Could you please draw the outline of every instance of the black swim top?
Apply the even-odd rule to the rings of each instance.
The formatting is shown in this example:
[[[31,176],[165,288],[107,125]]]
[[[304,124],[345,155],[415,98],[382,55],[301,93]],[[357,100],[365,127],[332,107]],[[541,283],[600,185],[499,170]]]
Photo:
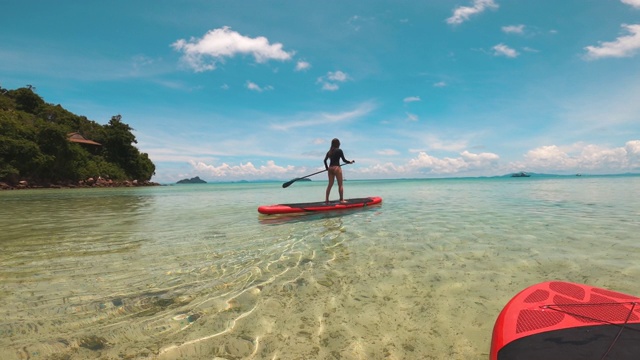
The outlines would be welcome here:
[[[330,160],[330,165],[328,166],[339,166],[340,164],[340,159],[341,159],[346,163],[349,161],[345,159],[344,154],[342,150],[338,148],[328,152],[326,157],[325,158],[325,166],[326,164],[326,159],[329,158]]]

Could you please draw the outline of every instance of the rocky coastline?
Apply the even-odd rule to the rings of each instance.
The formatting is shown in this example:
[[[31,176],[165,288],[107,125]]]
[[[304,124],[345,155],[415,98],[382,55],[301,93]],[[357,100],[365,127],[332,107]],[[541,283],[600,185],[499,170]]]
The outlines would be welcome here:
[[[11,190],[34,189],[62,189],[85,188],[105,188],[128,187],[161,186],[161,184],[147,180],[143,181],[133,180],[115,181],[111,179],[105,179],[101,177],[96,178],[90,178],[76,182],[71,181],[54,183],[38,183],[30,182],[26,180],[22,180],[14,184],[4,182],[0,182],[0,190]]]

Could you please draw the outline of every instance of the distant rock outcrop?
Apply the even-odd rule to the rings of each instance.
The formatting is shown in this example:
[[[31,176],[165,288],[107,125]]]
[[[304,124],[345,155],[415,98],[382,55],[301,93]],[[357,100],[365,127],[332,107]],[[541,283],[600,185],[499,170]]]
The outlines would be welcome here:
[[[203,184],[208,183],[197,176],[196,177],[189,179],[184,179],[177,182],[177,184]]]

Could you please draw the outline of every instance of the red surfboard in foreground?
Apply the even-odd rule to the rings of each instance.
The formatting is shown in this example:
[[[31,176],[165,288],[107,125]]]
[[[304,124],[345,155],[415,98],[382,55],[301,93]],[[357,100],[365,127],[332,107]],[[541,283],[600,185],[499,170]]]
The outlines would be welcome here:
[[[507,303],[499,315],[494,326],[489,360],[572,360],[576,359],[619,360],[640,359],[640,298],[622,293],[585,285],[559,281],[550,281],[534,285],[523,290]]]
[[[302,203],[284,204],[268,205],[258,207],[258,212],[262,214],[274,215],[275,214],[286,214],[312,212],[342,210],[358,208],[379,204],[383,201],[381,197],[368,197],[366,198],[346,199],[344,203],[340,203],[339,201],[333,201],[328,203],[322,202]]]

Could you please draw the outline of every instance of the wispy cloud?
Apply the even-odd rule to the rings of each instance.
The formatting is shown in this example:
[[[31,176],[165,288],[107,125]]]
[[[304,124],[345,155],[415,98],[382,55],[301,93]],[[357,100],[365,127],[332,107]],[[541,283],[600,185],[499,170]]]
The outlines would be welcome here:
[[[334,123],[348,122],[362,117],[370,113],[374,109],[374,105],[368,102],[359,105],[359,106],[352,110],[339,113],[322,113],[310,116],[307,119],[278,124],[271,124],[271,129],[285,131],[295,128],[307,127],[324,125]]]
[[[502,29],[503,32],[509,34],[522,34],[524,33],[525,25],[519,24],[521,25],[517,25],[503,26]]]
[[[622,36],[611,42],[601,42],[599,46],[588,46],[584,48],[587,50],[586,59],[592,60],[609,57],[629,57],[635,55],[640,48],[640,24],[631,25],[623,24],[622,26],[630,35],[626,36]]]
[[[368,17],[364,17],[357,15],[353,15],[347,22],[347,24],[353,28],[356,32],[361,30],[363,25],[365,25],[369,22],[370,22],[376,19]]]
[[[622,3],[629,5],[635,8],[640,9],[640,0],[621,0]]]
[[[468,148],[468,141],[463,139],[453,138],[446,136],[441,136],[433,134],[426,134],[411,132],[413,133],[405,133],[408,137],[416,140],[424,145],[420,148],[409,149],[410,153],[426,152],[428,150],[455,152],[461,152]]]
[[[435,150],[454,151],[459,151],[462,149],[466,148],[468,146],[468,142],[465,140],[458,140],[456,141],[449,141],[445,142],[439,141],[434,141],[429,144],[429,147]]]
[[[239,131],[237,135],[226,132],[222,134],[217,134],[209,128],[202,127],[192,132],[182,132],[170,126],[165,126],[160,129],[154,130],[155,134],[150,135],[151,131],[147,131],[139,136],[139,143],[149,154],[153,161],[166,162],[185,162],[189,159],[208,160],[221,158],[255,156],[272,156],[277,153],[266,150],[260,142],[263,137],[258,138],[253,135],[248,135]]]
[[[520,55],[517,51],[511,48],[504,44],[500,43],[500,44],[496,45],[492,48],[494,51],[494,55],[497,56],[503,56],[511,58],[515,58]]]
[[[249,81],[248,80],[246,85],[248,89],[254,91],[261,92],[269,90],[273,90],[273,87],[271,86],[260,87],[260,86],[253,82]]]
[[[186,65],[197,72],[201,72],[216,69],[216,63],[235,56],[239,54],[246,55],[252,55],[257,63],[262,63],[272,60],[286,61],[291,59],[293,52],[287,52],[283,50],[283,45],[280,43],[271,44],[267,38],[262,36],[254,38],[242,35],[226,26],[221,28],[208,31],[202,38],[179,39],[170,45],[176,50],[183,53],[182,60]]]
[[[405,103],[416,102],[422,101],[421,100],[419,96],[409,96],[411,97],[407,97],[404,99],[403,100]]]
[[[473,15],[479,14],[483,12],[488,9],[496,9],[499,7],[494,0],[474,0],[472,6],[461,6],[455,9],[452,16],[446,20],[447,23],[453,25],[457,25],[462,23],[468,20]]]
[[[11,49],[10,47],[0,48],[0,57],[4,71],[17,72],[24,68],[28,68],[37,75],[55,78],[74,79],[86,81],[104,81],[149,78],[166,74],[174,71],[174,67],[158,58],[153,58],[142,55],[134,55],[129,58],[111,58],[91,52],[67,53],[44,43],[41,47],[36,48],[32,47]]]
[[[322,89],[329,91],[335,91],[339,89],[339,83],[345,83],[350,77],[345,73],[341,71],[336,71],[334,72],[328,72],[327,75],[318,78],[316,82],[322,84]]]
[[[384,150],[380,150],[376,151],[377,154],[383,156],[393,156],[401,154],[396,150],[390,149],[382,149]]]

